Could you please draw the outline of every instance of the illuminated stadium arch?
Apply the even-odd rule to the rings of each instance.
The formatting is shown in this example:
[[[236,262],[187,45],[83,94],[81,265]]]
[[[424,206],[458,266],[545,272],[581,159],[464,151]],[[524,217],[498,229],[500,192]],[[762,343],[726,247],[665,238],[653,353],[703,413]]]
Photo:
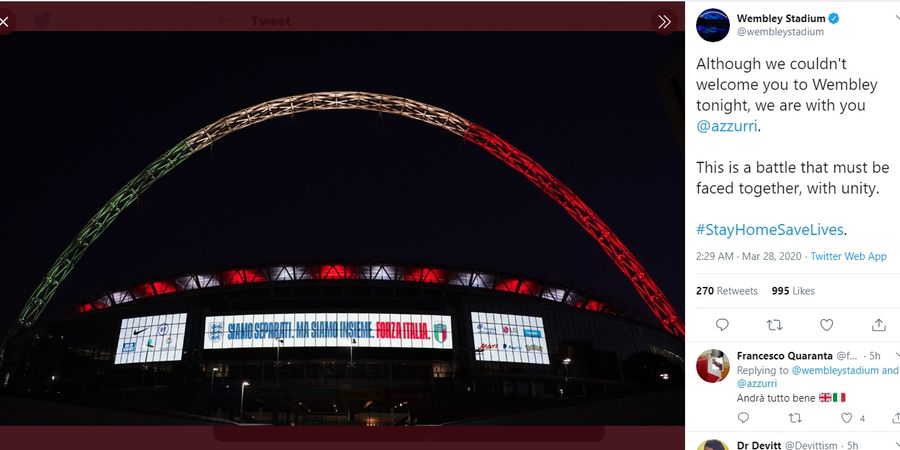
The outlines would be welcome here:
[[[235,112],[195,132],[160,156],[123,187],[96,213],[56,260],[30,297],[18,318],[17,327],[28,327],[36,320],[55,293],[59,285],[68,275],[88,248],[126,208],[155,182],[190,156],[233,132],[278,117],[318,110],[366,110],[399,115],[442,128],[477,145],[521,174],[556,202],[599,244],[616,265],[628,278],[665,330],[676,336],[684,336],[684,325],[665,295],[634,256],[604,221],[570,189],[527,155],[488,130],[453,113],[418,101],[383,94],[341,91],[303,94],[275,99]]]

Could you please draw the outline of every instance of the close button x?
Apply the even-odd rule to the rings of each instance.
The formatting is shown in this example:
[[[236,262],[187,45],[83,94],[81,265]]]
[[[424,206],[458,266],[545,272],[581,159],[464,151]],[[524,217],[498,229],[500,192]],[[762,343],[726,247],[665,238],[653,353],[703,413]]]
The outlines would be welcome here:
[[[15,30],[17,21],[15,14],[11,11],[7,9],[0,8],[0,36],[4,36],[10,34]]]

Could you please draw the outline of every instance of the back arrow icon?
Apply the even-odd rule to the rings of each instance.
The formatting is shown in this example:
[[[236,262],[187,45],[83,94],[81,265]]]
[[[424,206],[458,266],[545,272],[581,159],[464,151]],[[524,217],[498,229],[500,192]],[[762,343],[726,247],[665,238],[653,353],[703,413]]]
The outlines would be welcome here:
[[[672,22],[665,14],[661,14],[657,16],[659,18],[661,22],[659,26],[658,25],[658,29],[666,29]]]

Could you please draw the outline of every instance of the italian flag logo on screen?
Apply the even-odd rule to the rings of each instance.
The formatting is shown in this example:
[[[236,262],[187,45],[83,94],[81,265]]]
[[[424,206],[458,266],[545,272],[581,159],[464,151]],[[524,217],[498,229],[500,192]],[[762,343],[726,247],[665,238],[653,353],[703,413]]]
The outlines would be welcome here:
[[[435,323],[433,331],[434,339],[439,343],[444,343],[447,338],[447,328],[445,324],[441,323]]]

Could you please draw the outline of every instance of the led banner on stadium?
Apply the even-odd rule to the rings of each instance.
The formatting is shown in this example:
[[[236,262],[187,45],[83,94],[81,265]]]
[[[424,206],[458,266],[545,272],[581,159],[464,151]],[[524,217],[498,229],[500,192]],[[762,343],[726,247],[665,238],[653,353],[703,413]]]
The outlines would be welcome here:
[[[187,313],[129,318],[123,319],[121,324],[115,359],[115,364],[121,364],[172,361],[180,361],[182,354]]]
[[[378,347],[403,348],[452,349],[452,332],[450,316],[411,314],[377,313],[289,313],[285,314],[271,314],[216,316],[207,317],[205,324],[204,349],[258,348],[290,347]]]
[[[540,364],[549,364],[549,357],[542,317],[536,317],[488,313],[482,312],[471,312],[476,361],[489,361]]]

